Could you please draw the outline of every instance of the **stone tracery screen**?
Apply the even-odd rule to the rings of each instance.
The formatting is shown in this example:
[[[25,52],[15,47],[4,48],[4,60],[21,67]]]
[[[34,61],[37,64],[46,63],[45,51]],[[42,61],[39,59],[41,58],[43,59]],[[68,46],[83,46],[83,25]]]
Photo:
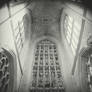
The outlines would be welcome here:
[[[10,52],[3,48],[0,48],[0,92],[13,92],[13,89],[14,85],[13,87],[14,81],[14,73],[15,75],[14,71],[14,67],[13,56],[11,55],[14,55],[10,53]],[[11,70],[12,70],[12,71],[11,72]]]
[[[35,52],[35,56],[33,64],[32,74],[32,78],[30,91],[33,92],[53,92],[51,91],[58,92],[64,92],[63,81],[62,73],[61,72],[61,68],[59,63],[58,54],[56,46],[56,44],[51,41],[47,40],[44,40],[40,41],[37,45]]]

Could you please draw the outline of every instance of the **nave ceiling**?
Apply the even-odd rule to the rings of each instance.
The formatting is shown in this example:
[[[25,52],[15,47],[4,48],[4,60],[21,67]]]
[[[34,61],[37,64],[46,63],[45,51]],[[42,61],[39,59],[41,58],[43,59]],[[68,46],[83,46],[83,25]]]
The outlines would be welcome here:
[[[37,38],[37,36],[41,36],[39,37],[46,35],[44,36],[48,36],[51,35],[49,36],[59,37],[60,35],[59,30],[60,32],[59,27],[60,19],[60,15],[62,11],[62,2],[58,1],[54,1],[54,2],[49,0],[47,1],[39,1],[41,2],[37,1],[36,0],[35,5],[33,9],[30,9],[30,6],[29,9],[31,11],[30,15],[31,14],[30,16],[32,17],[32,34],[34,34]]]

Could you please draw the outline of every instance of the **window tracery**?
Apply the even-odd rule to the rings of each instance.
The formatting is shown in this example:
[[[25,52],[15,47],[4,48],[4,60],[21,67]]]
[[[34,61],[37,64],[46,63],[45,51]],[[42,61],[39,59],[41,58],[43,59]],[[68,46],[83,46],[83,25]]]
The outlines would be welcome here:
[[[64,91],[63,83],[63,79],[61,71],[61,68],[59,62],[58,55],[57,51],[56,44],[51,41],[47,40],[43,40],[41,41],[37,44],[37,46],[35,52],[35,56],[33,64],[32,77],[31,86],[30,90],[31,88],[31,92],[35,92],[39,90],[40,90],[39,92],[43,91],[44,89],[46,92],[50,92],[50,90],[55,90],[55,92],[57,92],[57,89],[61,91],[59,92],[64,92],[63,89]]]

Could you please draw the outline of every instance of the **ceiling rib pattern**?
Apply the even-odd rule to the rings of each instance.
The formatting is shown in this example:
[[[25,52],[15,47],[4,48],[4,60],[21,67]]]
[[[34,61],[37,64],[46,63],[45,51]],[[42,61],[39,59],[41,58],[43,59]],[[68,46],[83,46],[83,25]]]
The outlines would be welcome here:
[[[47,36],[50,35],[54,35],[58,37],[59,37],[59,33],[60,35],[59,30],[58,24],[59,26],[60,12],[62,11],[60,11],[62,7],[62,3],[61,5],[60,1],[52,2],[54,1],[42,1],[40,2],[36,2],[35,6],[32,10],[32,20],[33,20],[32,24],[33,22],[32,27],[32,32],[35,36],[36,34],[36,38],[39,34],[41,36],[46,34]]]

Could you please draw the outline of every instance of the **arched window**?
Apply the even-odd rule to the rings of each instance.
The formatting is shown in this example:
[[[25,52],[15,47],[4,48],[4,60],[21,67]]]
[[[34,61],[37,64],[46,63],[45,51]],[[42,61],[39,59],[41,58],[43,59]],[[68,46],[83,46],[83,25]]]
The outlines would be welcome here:
[[[75,20],[72,16],[68,15],[65,15],[64,26],[65,36],[68,43],[73,53],[74,56],[76,53],[77,48],[79,40],[81,29],[82,19],[78,18],[78,20]],[[80,21],[80,22],[79,23],[79,21]]]
[[[17,25],[14,29],[14,35],[16,44],[18,51],[18,53],[21,53],[22,49],[24,45],[25,39],[25,32],[24,27],[23,18],[21,21],[17,21],[19,22],[15,25]]]
[[[55,90],[55,92],[57,92],[57,90],[61,90],[60,91],[64,90],[63,84],[63,80],[62,76],[61,69],[59,62],[58,51],[57,53],[57,48],[56,44],[51,41],[50,41],[46,39],[44,40],[43,40],[38,43],[37,44],[35,52],[35,57],[33,63],[32,75],[31,86],[31,92],[37,92],[35,91],[44,92],[42,91],[46,90],[46,92],[50,92],[50,90]]]

